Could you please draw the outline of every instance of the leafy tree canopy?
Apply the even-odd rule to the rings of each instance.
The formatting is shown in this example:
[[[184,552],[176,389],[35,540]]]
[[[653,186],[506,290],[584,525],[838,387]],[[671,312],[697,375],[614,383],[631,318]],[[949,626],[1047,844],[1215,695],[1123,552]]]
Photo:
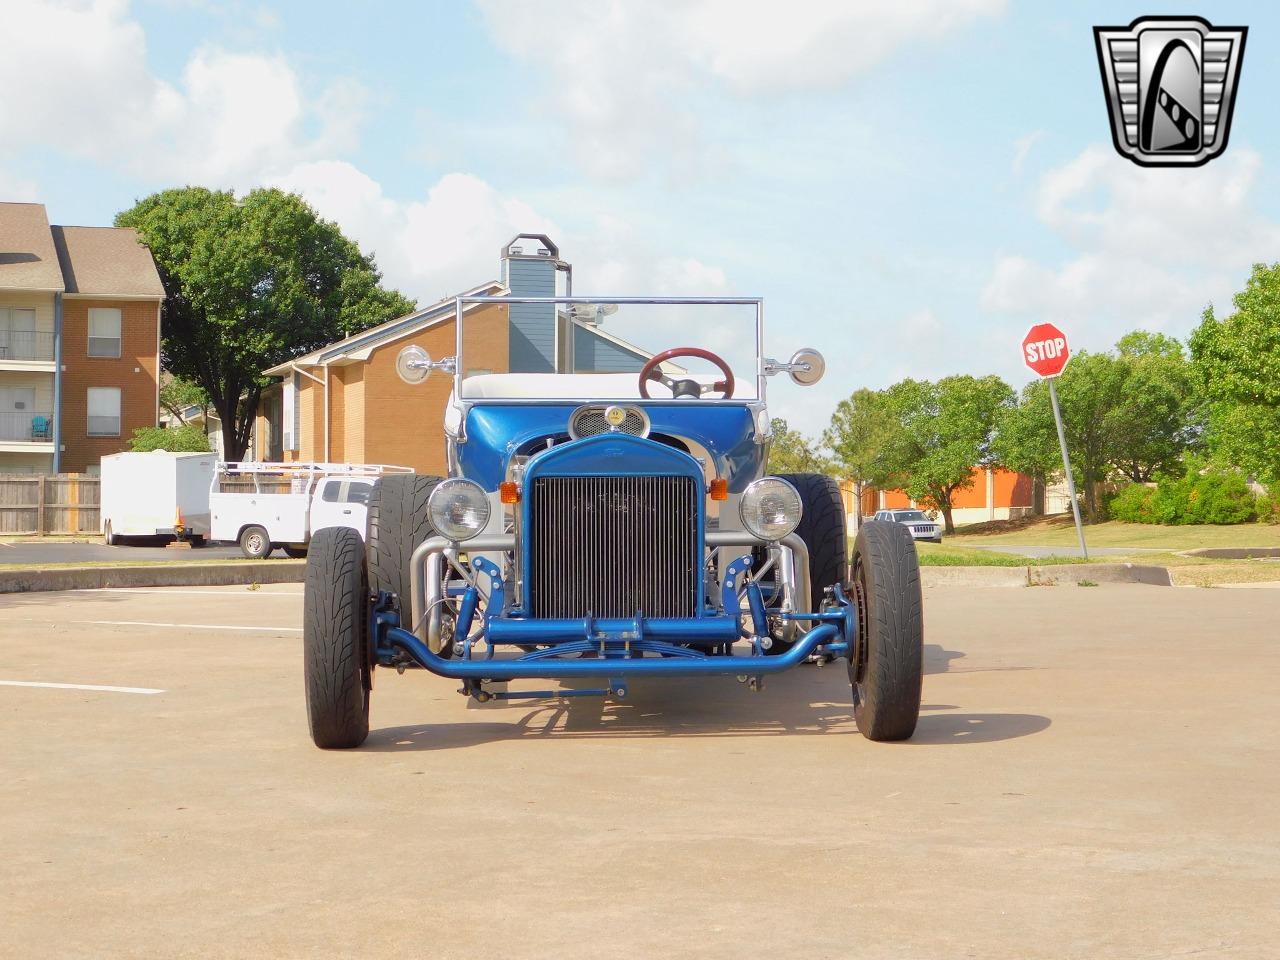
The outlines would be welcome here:
[[[1233,297],[1234,312],[1220,321],[1211,307],[1204,311],[1202,322],[1189,341],[1197,380],[1209,404],[1206,438],[1209,450],[1215,458],[1253,473],[1271,483],[1280,480],[1280,264],[1256,264],[1244,289]]]
[[[263,385],[260,371],[340,338],[413,310],[414,302],[383,287],[373,258],[365,255],[330,222],[321,219],[300,197],[275,189],[257,189],[238,199],[232,192],[186,187],[153,194],[117,216],[116,225],[135,227],[155,258],[167,295],[162,317],[162,355],[165,368],[205,389],[222,422],[225,456],[234,460],[244,456]]]
[[[148,452],[158,450],[173,452],[210,452],[209,439],[200,428],[189,424],[183,424],[176,427],[165,428],[157,427],[148,427],[136,429],[130,442],[130,450],[137,452]]]
[[[992,439],[1002,413],[1014,404],[1014,391],[997,376],[975,377],[964,375],[944,378],[936,382],[909,380],[899,382],[884,392],[886,408],[893,422],[880,455],[880,471],[885,481],[904,490],[913,499],[942,512],[946,531],[953,532],[952,507],[954,494],[973,485],[973,468],[993,462]]]
[[[1121,338],[1111,353],[1077,352],[1056,382],[1075,480],[1083,496],[1085,511],[1091,521],[1101,518],[1097,487],[1114,472],[1141,484],[1165,473],[1181,473],[1181,457],[1198,442],[1202,427],[1202,403],[1186,353],[1176,339],[1157,333],[1136,331]],[[1035,381],[1025,386],[1018,405],[1003,412],[993,446],[996,459],[1007,468],[1045,479],[1062,474],[1061,455],[1046,381]]]
[[[828,473],[829,465],[815,448],[814,444],[800,432],[790,428],[785,419],[773,418],[771,422],[772,439],[769,450],[767,468],[768,473]]]
[[[171,375],[167,372],[161,374],[160,397],[160,404],[180,422],[185,422],[186,412],[194,407],[207,407],[209,400],[207,392],[195,382]]]
[[[895,422],[883,392],[861,388],[838,404],[828,428],[823,435],[823,443],[833,454],[832,468],[842,476],[853,481],[860,487],[886,480],[883,461],[883,451],[894,427]]]

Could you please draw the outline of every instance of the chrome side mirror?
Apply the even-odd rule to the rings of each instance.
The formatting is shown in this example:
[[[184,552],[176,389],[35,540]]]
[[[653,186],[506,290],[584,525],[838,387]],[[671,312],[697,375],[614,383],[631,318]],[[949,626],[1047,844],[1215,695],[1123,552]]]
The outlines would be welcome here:
[[[824,376],[826,367],[823,355],[815,349],[806,347],[796,351],[788,362],[784,363],[767,357],[764,362],[764,372],[766,376],[772,376],[783,372],[787,373],[796,385],[807,386],[815,384]]]
[[[410,345],[403,348],[397,356],[395,366],[398,376],[407,384],[414,385],[423,384],[434,370],[440,370],[451,375],[456,372],[456,358],[448,357],[433,362],[429,353],[418,345]]]

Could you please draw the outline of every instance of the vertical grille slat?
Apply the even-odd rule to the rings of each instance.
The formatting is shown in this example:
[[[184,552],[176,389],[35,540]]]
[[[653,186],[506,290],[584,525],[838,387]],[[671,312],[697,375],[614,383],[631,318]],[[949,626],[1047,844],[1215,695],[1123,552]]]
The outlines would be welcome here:
[[[526,575],[532,616],[544,618],[631,617],[639,610],[645,617],[663,619],[695,616],[700,563],[697,554],[697,487],[693,478],[674,476],[605,477],[536,477],[532,483],[530,535],[535,538],[530,547],[531,568]]]

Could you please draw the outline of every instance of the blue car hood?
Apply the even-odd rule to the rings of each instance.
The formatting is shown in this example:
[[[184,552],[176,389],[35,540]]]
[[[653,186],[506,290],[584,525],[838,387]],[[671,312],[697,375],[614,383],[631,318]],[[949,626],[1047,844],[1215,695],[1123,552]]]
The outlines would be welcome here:
[[[476,403],[468,408],[464,428],[466,441],[458,445],[458,458],[463,474],[492,492],[503,481],[510,458],[523,446],[543,436],[567,436],[569,418],[579,403],[538,403],[517,401]],[[639,403],[651,420],[651,432],[690,440],[704,447],[712,457],[717,475],[728,480],[730,492],[738,493],[762,472],[765,447],[756,441],[753,409],[741,403],[718,403],[711,401]]]

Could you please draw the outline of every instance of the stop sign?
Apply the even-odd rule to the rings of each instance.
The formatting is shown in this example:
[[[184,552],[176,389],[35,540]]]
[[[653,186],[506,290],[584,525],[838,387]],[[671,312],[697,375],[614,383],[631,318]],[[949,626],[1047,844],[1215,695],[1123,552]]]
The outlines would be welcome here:
[[[1065,334],[1052,323],[1041,323],[1031,327],[1022,342],[1023,359],[1027,366],[1041,378],[1053,377],[1059,375],[1069,360],[1070,353]]]

